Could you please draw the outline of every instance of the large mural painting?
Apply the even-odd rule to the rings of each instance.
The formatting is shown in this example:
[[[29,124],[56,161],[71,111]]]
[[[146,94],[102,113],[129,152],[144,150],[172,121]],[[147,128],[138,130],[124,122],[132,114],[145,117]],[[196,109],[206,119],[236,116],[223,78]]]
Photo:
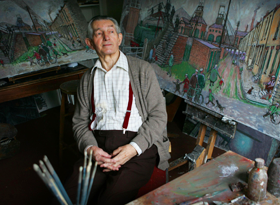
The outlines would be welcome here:
[[[259,0],[253,1],[239,0],[235,1],[225,0],[148,0],[144,1],[132,0],[125,0],[121,21],[122,31],[124,35],[123,47],[138,48],[143,47],[147,54],[143,58],[151,63],[157,75],[161,88],[194,103],[233,119],[242,125],[273,138],[280,140],[280,85],[279,81],[280,73],[280,0]]]
[[[77,62],[93,58],[90,48],[85,48],[84,40],[86,36],[87,23],[83,15],[80,10],[78,3],[74,0],[62,1],[64,0],[50,0],[46,1],[40,0],[2,0],[0,3],[0,79],[52,67],[73,62]]]

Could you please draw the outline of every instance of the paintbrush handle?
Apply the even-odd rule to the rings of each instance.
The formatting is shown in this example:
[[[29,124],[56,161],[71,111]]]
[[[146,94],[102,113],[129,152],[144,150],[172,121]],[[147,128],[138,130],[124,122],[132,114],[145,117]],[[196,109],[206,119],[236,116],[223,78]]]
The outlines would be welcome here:
[[[81,186],[82,180],[82,173],[83,169],[82,165],[79,169],[79,174],[78,183],[77,196],[76,205],[79,205],[80,199]]]
[[[63,196],[66,200],[69,205],[73,205],[61,182],[53,167],[49,161],[47,157],[48,156],[44,156],[44,160],[46,164],[48,169],[49,169],[51,175],[52,175],[57,186],[61,192]]]
[[[38,165],[34,164],[33,167],[33,168],[38,175],[43,181],[53,194],[59,202],[62,205],[67,205],[66,201],[65,200],[61,194],[60,195],[59,190],[56,190],[54,186],[51,182],[46,176],[40,169]]]
[[[91,177],[89,186],[86,198],[85,204],[87,204],[88,200],[91,190],[95,175],[97,168],[98,163],[96,161],[95,164]]]

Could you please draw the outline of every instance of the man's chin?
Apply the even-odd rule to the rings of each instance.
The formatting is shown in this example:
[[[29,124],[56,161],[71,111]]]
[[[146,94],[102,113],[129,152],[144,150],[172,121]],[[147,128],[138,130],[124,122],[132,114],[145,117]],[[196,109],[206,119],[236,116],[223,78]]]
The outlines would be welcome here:
[[[104,51],[100,53],[105,56],[108,55],[106,56],[111,55],[117,54],[119,50],[114,51],[110,50],[106,50],[108,51]]]

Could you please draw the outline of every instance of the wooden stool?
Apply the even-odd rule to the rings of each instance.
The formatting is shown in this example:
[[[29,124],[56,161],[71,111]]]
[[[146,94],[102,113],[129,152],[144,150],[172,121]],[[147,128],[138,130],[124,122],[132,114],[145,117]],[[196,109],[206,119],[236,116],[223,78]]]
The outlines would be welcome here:
[[[9,158],[13,156],[19,152],[20,148],[20,142],[16,140],[17,129],[13,125],[5,123],[0,123],[0,160],[3,159]]]
[[[65,117],[71,115],[73,115],[73,112],[66,112],[67,99],[67,95],[74,95],[74,103],[76,102],[77,98],[76,99],[77,89],[79,84],[79,80],[74,80],[66,82],[65,82],[60,85],[60,89],[62,97],[61,99],[60,118],[60,122],[59,141],[59,158],[62,159],[62,157],[63,149],[68,148],[72,149],[71,148],[71,145],[67,145],[67,144],[63,142],[64,128]]]

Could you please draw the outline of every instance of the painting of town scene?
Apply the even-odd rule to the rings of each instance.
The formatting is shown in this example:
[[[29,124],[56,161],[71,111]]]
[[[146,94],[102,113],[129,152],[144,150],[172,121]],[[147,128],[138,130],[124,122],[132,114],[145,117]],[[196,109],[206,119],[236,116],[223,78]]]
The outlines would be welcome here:
[[[79,8],[77,1],[73,0],[66,1],[60,0],[51,0],[47,1],[35,0],[5,0],[0,2],[0,79],[56,66],[73,62],[77,62],[92,58],[93,51],[85,47],[84,41],[86,34],[87,23]]]
[[[235,1],[225,0],[155,0],[151,1],[125,0],[121,21],[121,28],[124,35],[123,48],[130,48],[128,53],[132,51],[137,52],[141,47],[143,51],[143,59],[151,63],[157,75],[161,88],[185,99],[190,102],[216,112],[233,119],[239,123],[276,139],[280,140],[280,85],[279,80],[280,72],[280,0],[275,1],[263,0],[250,1],[240,0]]]

